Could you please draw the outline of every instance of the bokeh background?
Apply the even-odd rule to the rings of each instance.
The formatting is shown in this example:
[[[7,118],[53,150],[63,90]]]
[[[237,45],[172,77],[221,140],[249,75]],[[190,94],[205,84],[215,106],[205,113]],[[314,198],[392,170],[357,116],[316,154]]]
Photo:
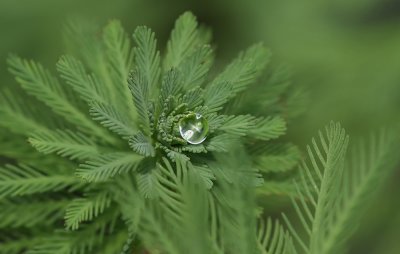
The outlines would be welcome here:
[[[117,0],[110,1],[94,0],[0,0],[0,87],[16,85],[12,77],[7,71],[6,60],[8,53],[16,53],[26,58],[33,58],[51,68],[65,50],[62,33],[65,22],[69,18],[79,17],[104,24],[112,18],[120,19],[128,32],[132,32],[136,26],[145,24],[153,29],[158,36],[159,45],[164,45],[176,17],[187,10],[191,10],[201,22],[212,28],[218,57],[217,65],[228,61],[240,50],[255,42],[262,41],[274,52],[274,62],[290,65],[293,75],[292,80],[296,86],[304,86],[309,92],[310,98],[307,112],[291,124],[288,138],[303,147],[318,130],[331,120],[340,121],[352,137],[364,136],[373,130],[388,126],[396,126],[400,119],[399,111],[400,107],[400,0],[343,0],[329,1],[307,0],[204,0],[200,1],[176,0],[145,0],[141,1]],[[400,169],[387,182],[372,205],[365,211],[359,211],[363,222],[356,235],[351,239],[349,253],[400,254]]]

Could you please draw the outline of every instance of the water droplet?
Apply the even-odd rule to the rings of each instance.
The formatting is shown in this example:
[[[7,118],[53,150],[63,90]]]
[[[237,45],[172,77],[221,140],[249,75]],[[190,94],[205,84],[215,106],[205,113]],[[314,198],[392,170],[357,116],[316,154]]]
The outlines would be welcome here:
[[[179,122],[179,130],[182,137],[184,139],[189,143],[192,144],[199,144],[203,142],[205,140],[209,130],[208,122],[207,121],[201,114],[195,113],[191,113],[183,117]]]

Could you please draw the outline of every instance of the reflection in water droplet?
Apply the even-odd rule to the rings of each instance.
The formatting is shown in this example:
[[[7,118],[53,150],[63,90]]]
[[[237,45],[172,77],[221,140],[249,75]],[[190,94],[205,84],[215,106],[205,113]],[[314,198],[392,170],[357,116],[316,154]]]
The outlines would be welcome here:
[[[182,137],[184,139],[189,143],[192,144],[199,144],[201,143],[205,140],[209,130],[208,122],[207,121],[201,114],[195,113],[191,113],[179,120],[179,130]]]

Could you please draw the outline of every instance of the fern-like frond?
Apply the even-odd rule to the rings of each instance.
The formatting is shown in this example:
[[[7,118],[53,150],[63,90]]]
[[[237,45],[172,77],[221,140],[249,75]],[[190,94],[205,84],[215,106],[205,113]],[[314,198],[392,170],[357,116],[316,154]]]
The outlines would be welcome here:
[[[12,132],[18,134],[25,135],[29,134],[34,131],[46,131],[48,130],[47,126],[42,124],[37,117],[38,113],[24,105],[25,103],[14,96],[8,91],[2,91],[0,95],[0,126],[7,129]]]
[[[10,239],[1,239],[0,244],[0,254],[18,254],[22,253],[28,249],[30,249],[44,241],[44,240],[48,238],[48,234],[39,234],[35,236],[28,236],[26,235],[20,236],[19,235],[17,239],[10,237]],[[9,235],[11,234],[6,234]]]
[[[111,205],[111,198],[108,192],[104,191],[86,197],[74,199],[68,206],[66,209],[65,218],[65,225],[67,230],[77,230],[82,222],[89,221],[96,217],[100,214]]]
[[[258,168],[262,171],[267,173],[272,172],[278,173],[279,172],[285,172],[291,170],[296,166],[300,159],[301,155],[299,149],[294,145],[286,143],[272,143],[270,144],[262,144],[263,148],[262,149],[262,154],[258,155],[253,153],[255,157],[255,162]]]
[[[138,188],[138,190],[142,195],[145,198],[154,198],[158,197],[159,193],[159,181],[158,176],[159,178],[160,171],[156,166],[152,160],[147,160],[140,164],[138,168],[138,173],[136,177],[137,184]]]
[[[135,184],[135,180],[131,175],[116,177],[115,181],[114,188],[111,189],[113,194],[113,198],[120,208],[120,211],[125,222],[128,228],[129,234],[135,234],[138,229],[138,225],[141,219],[142,210],[144,206],[143,198],[138,191]]]
[[[105,240],[106,235],[115,233],[114,227],[116,220],[121,214],[115,209],[109,209],[103,214],[102,214],[97,218],[96,223],[91,223],[77,231],[65,231],[67,230],[53,232],[53,234],[43,241],[32,248],[26,253],[33,254],[56,254],[60,253],[76,254],[99,253],[105,253],[98,247],[101,247]]]
[[[203,102],[203,90],[199,87],[195,87],[192,89],[188,90],[182,98],[182,103],[186,103],[189,109],[190,108],[196,108],[197,106],[201,106],[201,105]]]
[[[256,119],[254,116],[248,115],[241,115],[237,116],[229,116],[226,120],[225,122],[219,129],[229,134],[241,136],[248,134],[251,129],[253,129],[256,123]]]
[[[154,157],[155,155],[155,150],[152,144],[151,143],[151,139],[150,139],[143,134],[143,133],[139,131],[139,132],[132,136],[129,140],[129,144],[132,149],[139,154],[145,156],[149,156]]]
[[[105,44],[106,31],[104,31],[103,40],[99,40],[99,33],[100,29],[97,23],[75,19],[70,21],[65,28],[66,28],[66,38],[67,45],[72,53],[80,58],[91,73],[93,72],[98,78],[102,85],[102,89],[101,90],[105,97],[107,102],[115,102],[120,103],[125,100],[121,100],[121,89],[116,89],[114,81],[120,77],[113,77],[112,70],[108,63],[107,55],[110,51]]]
[[[277,220],[274,224],[271,218],[267,218],[269,219],[265,222],[263,219],[259,220],[258,226],[257,241],[257,245],[260,253],[265,254],[294,254],[296,253],[291,239],[288,232],[287,233]]]
[[[160,65],[160,54],[157,48],[157,43],[154,32],[153,32],[148,28],[143,26],[139,26],[134,32],[133,37],[137,46],[136,46],[134,50],[135,54],[135,62],[136,66],[143,75],[146,83],[149,87],[149,91],[153,92],[157,90],[157,82],[159,81],[161,72]],[[151,94],[151,95],[155,99],[157,94]]]
[[[335,215],[334,210],[339,203],[335,203],[339,200],[343,190],[341,185],[343,174],[344,159],[348,142],[348,137],[342,127],[337,123],[331,123],[326,129],[325,135],[320,132],[319,138],[319,142],[312,138],[312,145],[307,147],[310,163],[303,163],[302,167],[300,171],[301,177],[301,186],[296,185],[299,196],[299,202],[293,200],[293,204],[308,238],[308,243],[300,238],[299,234],[295,232],[289,220],[284,216],[290,230],[304,252],[312,254],[324,254],[330,252],[324,252],[325,238],[331,226]]]
[[[327,227],[325,237],[320,238],[320,249],[321,253],[336,253],[342,249],[344,244],[357,228],[360,218],[360,211],[364,210],[368,206],[369,202],[381,185],[391,171],[395,169],[399,161],[398,154],[398,138],[384,131],[380,133],[372,136],[367,143],[361,143],[353,147],[352,157],[343,175],[343,186],[340,191],[340,196],[333,206],[330,218],[324,223],[329,223],[330,227]]]
[[[149,249],[154,248],[161,249],[167,253],[180,253],[178,247],[174,243],[172,235],[168,233],[168,228],[163,226],[162,222],[158,213],[159,209],[160,208],[156,205],[151,204],[146,207],[148,211],[143,213],[140,221],[139,228],[143,240],[143,244],[149,248]]]
[[[226,115],[219,115],[215,113],[209,113],[211,114],[207,114],[207,117],[209,125],[209,129],[210,133],[212,133],[219,129],[225,122],[227,120],[228,116]]]
[[[78,60],[71,56],[67,55],[61,57],[57,64],[57,69],[61,76],[66,82],[69,85],[81,96],[81,98],[90,103],[93,100],[100,102],[105,102],[106,100],[103,94],[102,85],[98,79],[94,74],[88,74],[85,69],[83,64]]]
[[[150,134],[150,124],[148,108],[149,98],[149,93],[148,89],[149,89],[147,81],[144,76],[139,69],[137,69],[131,73],[128,81],[130,90],[138,113],[138,124],[144,133],[148,135]]]
[[[178,152],[173,150],[169,150],[167,154],[167,156],[170,160],[174,162],[178,160],[183,161],[188,161],[191,159],[183,153],[182,152]]]
[[[171,68],[175,68],[179,66],[185,58],[191,55],[198,46],[208,43],[208,36],[197,29],[198,24],[196,18],[193,14],[189,12],[185,12],[176,20],[174,28],[171,33],[170,39],[167,44],[167,51],[166,55],[164,59],[164,70],[168,70]]]
[[[297,89],[298,86],[291,86],[292,84],[290,76],[290,72],[286,65],[279,65],[277,66],[271,66],[263,74],[260,78],[259,85],[253,89],[250,88],[240,95],[236,109],[243,108],[238,112],[244,112],[251,111],[255,115],[283,114],[287,120],[290,112],[286,111],[287,107],[287,97],[291,90]],[[296,108],[291,110],[297,110]],[[231,113],[236,113],[235,111]]]
[[[216,111],[220,109],[228,100],[236,96],[240,92],[244,90],[248,85],[256,81],[269,60],[270,52],[264,48],[260,43],[251,47],[245,51],[239,54],[239,56],[228,65],[225,70],[216,77],[209,86],[206,87],[205,94],[205,105]]]
[[[290,120],[300,116],[305,112],[310,105],[310,92],[303,87],[292,87],[288,92],[285,99],[285,108],[283,111],[285,116]]]
[[[89,182],[99,182],[107,180],[115,176],[116,175],[135,170],[137,165],[143,157],[133,153],[124,153],[119,153],[103,154],[95,157],[88,161],[80,165],[75,174],[80,177]]]
[[[85,135],[81,133],[70,131],[72,130],[54,130],[56,131],[36,132],[28,139],[32,146],[40,152],[46,154],[55,153],[61,156],[70,158],[71,159],[75,159],[82,160],[87,159],[99,154],[99,150],[95,142]]]
[[[7,197],[12,197],[25,195],[29,195],[51,191],[58,191],[71,188],[80,185],[80,181],[72,175],[48,175],[34,168],[23,165],[16,166],[12,165],[7,165],[0,168],[0,199]]]
[[[372,195],[380,185],[390,171],[394,169],[398,162],[398,138],[394,135],[388,135],[384,131],[377,136],[373,136],[370,140],[368,146],[362,143],[354,147],[353,155],[344,172],[342,163],[347,141],[344,131],[336,124],[332,124],[327,130],[326,137],[320,134],[320,145],[313,139],[312,148],[308,147],[311,167],[304,163],[302,168],[300,186],[297,185],[297,193],[300,197],[298,202],[292,201],[296,211],[308,236],[308,243],[297,234],[292,225],[285,215],[284,218],[296,239],[305,252],[313,254],[331,254],[341,252],[345,242],[355,230],[360,218],[360,212],[365,207]]]
[[[165,103],[166,99],[170,96],[176,96],[181,91],[182,87],[182,83],[180,78],[180,74],[177,69],[170,69],[170,70],[166,72],[163,78],[161,86],[160,102],[158,102],[162,104],[159,106],[163,106],[162,103]]]
[[[69,238],[61,237],[56,237],[52,236],[54,237],[49,237],[46,242],[42,242],[39,244],[35,246],[30,250],[25,253],[29,254],[70,254],[72,250],[71,243]]]
[[[192,173],[198,177],[204,184],[207,189],[211,189],[213,187],[213,183],[216,179],[216,178],[212,170],[206,165],[193,165],[192,163],[188,162],[188,166],[189,170],[192,170]]]
[[[194,172],[187,167],[187,162],[178,160],[173,165],[165,158],[157,166],[160,172],[157,175],[159,184],[158,189],[159,199],[152,202],[152,210],[155,214],[150,213],[145,213],[144,217],[146,221],[140,227],[147,245],[151,248],[160,244],[160,248],[169,254],[168,250],[175,250],[171,253],[193,253],[197,254],[210,253],[208,239],[205,234],[207,227],[206,196],[206,190],[199,177],[194,174]],[[160,214],[166,219],[164,220],[158,220]],[[181,242],[182,237],[186,237],[187,241]],[[155,222],[156,223],[147,228],[145,226]],[[159,240],[169,241],[167,244]],[[195,250],[192,246],[198,246]]]
[[[120,21],[113,20],[104,28],[103,35],[103,39],[105,46],[105,63],[108,67],[111,79],[113,85],[112,88],[116,93],[118,97],[117,101],[112,101],[120,111],[127,115],[128,118],[134,115],[135,111],[132,102],[129,90],[126,84],[129,76],[129,72],[132,70],[133,64],[133,51],[129,37],[122,26]]]
[[[207,152],[207,151],[204,145],[203,144],[199,144],[195,145],[189,144],[191,145],[185,145],[180,148],[181,152],[199,153],[203,153]]]
[[[228,152],[232,144],[232,142],[236,142],[237,141],[237,137],[227,134],[222,134],[213,137],[208,140],[207,139],[206,147],[208,151],[219,152]]]
[[[268,117],[260,120],[256,123],[254,128],[249,132],[249,136],[266,141],[271,139],[275,139],[286,133],[286,124],[285,120],[281,117],[277,116],[279,117]]]
[[[217,211],[218,235],[221,239],[219,245],[221,245],[224,253],[257,253],[257,240],[255,236],[256,232],[255,207],[255,198],[253,184],[254,178],[250,176],[252,173],[251,164],[242,148],[233,146],[228,153],[219,153],[216,155],[217,163],[210,165],[218,180],[218,184],[211,189]]]
[[[10,70],[16,77],[16,79],[27,92],[46,104],[56,113],[63,117],[66,120],[88,133],[93,134],[109,141],[111,140],[107,133],[88,118],[74,105],[69,101],[64,90],[62,88],[57,79],[51,75],[49,71],[44,69],[40,64],[35,63],[32,61],[23,60],[15,56],[11,56],[8,60]]]
[[[90,113],[93,119],[100,122],[104,126],[126,139],[134,134],[137,128],[136,129],[135,123],[130,120],[130,118],[123,114],[114,107],[112,105],[95,102],[91,103]]]
[[[58,220],[62,218],[64,210],[67,205],[67,200],[45,200],[41,201],[32,199],[19,199],[15,199],[0,201],[0,215],[1,219],[0,224],[0,228],[15,228],[24,227],[28,228],[38,226],[45,226],[51,225]]]
[[[187,89],[202,85],[205,80],[207,74],[212,65],[213,61],[212,48],[208,45],[204,45],[195,50],[192,55],[183,60],[182,64],[178,68],[182,75],[182,80],[184,88]]]
[[[18,161],[28,164],[30,160],[36,161],[40,161],[39,157],[42,157],[42,155],[36,152],[34,148],[30,146],[26,146],[26,138],[22,136],[15,136],[17,135],[10,136],[8,132],[0,128],[0,155],[12,159],[18,159]]]
[[[125,32],[120,22],[121,21],[113,20],[104,28],[103,38],[106,46],[108,59],[113,69],[116,73],[115,78],[119,79],[118,83],[120,88],[125,84],[128,75],[132,68],[133,64],[133,51],[131,47],[129,37]]]
[[[160,204],[157,200],[154,205],[150,202],[145,202],[145,201],[137,188],[133,178],[129,175],[128,177],[120,177],[116,178],[116,186],[114,194],[115,199],[119,206],[120,206],[122,215],[129,229],[131,239],[127,239],[128,246],[125,246],[121,254],[128,254],[130,249],[129,245],[132,241],[132,235],[138,232],[141,232],[141,241],[146,245],[148,244],[152,248],[156,247],[153,242],[149,244],[149,239],[157,238],[157,242],[162,242],[162,249],[167,250],[176,250],[170,240],[170,236],[165,233],[166,229],[159,220],[160,217],[156,214],[158,210],[155,206]],[[146,170],[146,168],[151,168],[149,164],[144,164],[142,170]],[[178,253],[176,252],[167,252],[170,253]]]
[[[231,83],[227,81],[221,81],[220,83],[216,84],[216,83],[206,89],[205,88],[204,99],[204,103],[210,113],[220,111],[223,107],[223,106],[230,98],[230,96],[232,92]]]

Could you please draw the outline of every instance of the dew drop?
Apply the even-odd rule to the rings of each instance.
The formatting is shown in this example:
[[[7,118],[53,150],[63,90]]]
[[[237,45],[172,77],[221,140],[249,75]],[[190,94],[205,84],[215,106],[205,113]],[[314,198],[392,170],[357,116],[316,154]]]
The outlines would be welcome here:
[[[191,113],[183,117],[179,122],[179,129],[181,137],[191,144],[200,144],[206,139],[209,129],[208,123],[206,119],[200,114],[196,113]]]

